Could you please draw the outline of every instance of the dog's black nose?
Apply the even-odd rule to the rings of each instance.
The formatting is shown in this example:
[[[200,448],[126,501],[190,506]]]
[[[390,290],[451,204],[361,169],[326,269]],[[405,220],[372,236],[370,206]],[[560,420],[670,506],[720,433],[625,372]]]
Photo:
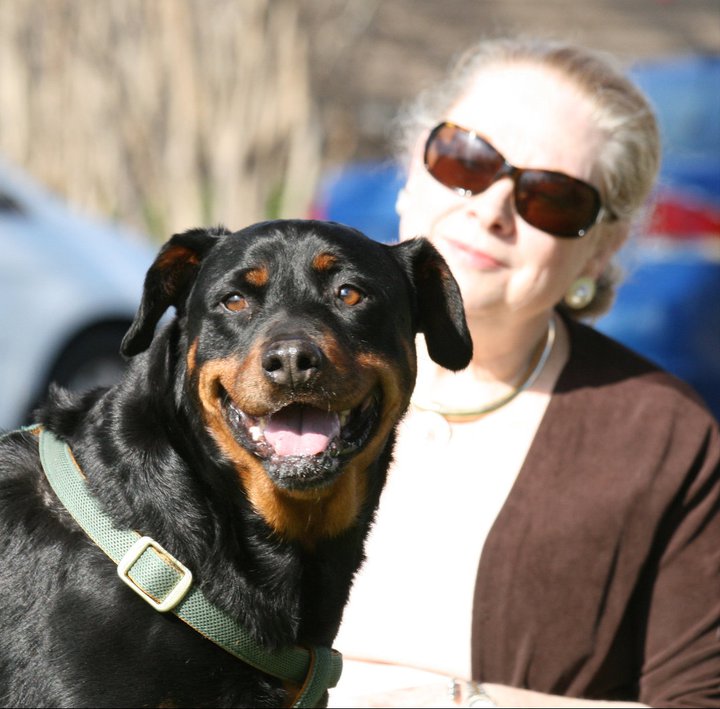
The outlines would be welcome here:
[[[319,347],[309,340],[297,338],[276,341],[269,345],[263,354],[261,363],[266,376],[274,383],[281,386],[294,387],[306,384],[320,371],[324,357]]]

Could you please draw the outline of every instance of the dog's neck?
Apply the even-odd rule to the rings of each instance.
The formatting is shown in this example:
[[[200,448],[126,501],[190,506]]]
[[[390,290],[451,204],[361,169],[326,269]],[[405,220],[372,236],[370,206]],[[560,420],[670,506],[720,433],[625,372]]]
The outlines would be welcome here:
[[[335,538],[320,541],[310,550],[276,536],[252,509],[228,463],[224,463],[218,451],[209,450],[207,457],[188,456],[191,426],[183,427],[183,414],[169,416],[164,402],[173,400],[160,392],[164,383],[155,379],[152,383],[156,396],[132,398],[108,396],[98,393],[76,397],[60,394],[47,405],[40,421],[68,442],[93,491],[119,527],[133,529],[152,536],[192,570],[198,583],[214,578],[207,598],[239,619],[258,642],[270,648],[291,644],[331,644],[337,631],[353,575],[361,562],[363,541],[370,521],[366,519]],[[139,493],[153,487],[152,497]],[[219,529],[223,529],[223,544],[219,544]]]

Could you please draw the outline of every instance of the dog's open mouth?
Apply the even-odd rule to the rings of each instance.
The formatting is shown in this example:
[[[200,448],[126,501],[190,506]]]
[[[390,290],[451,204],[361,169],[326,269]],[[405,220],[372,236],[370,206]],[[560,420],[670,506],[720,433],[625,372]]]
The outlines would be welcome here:
[[[378,392],[374,392],[355,408],[342,411],[330,411],[302,403],[292,403],[262,417],[254,417],[241,410],[227,394],[224,398],[224,413],[237,441],[264,462],[266,468],[276,484],[289,489],[305,489],[324,486],[330,483],[341,470],[342,460],[362,448],[369,438],[379,418],[380,404]]]

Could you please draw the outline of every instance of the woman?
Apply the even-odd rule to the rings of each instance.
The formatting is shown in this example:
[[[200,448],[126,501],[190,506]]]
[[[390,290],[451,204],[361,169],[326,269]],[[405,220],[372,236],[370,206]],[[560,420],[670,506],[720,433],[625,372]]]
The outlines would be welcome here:
[[[436,90],[420,98],[410,123],[408,180],[398,200],[402,239],[426,235],[444,255],[461,287],[476,350],[471,366],[459,373],[444,372],[421,353],[414,402],[400,430],[394,464],[367,549],[368,561],[358,576],[336,645],[346,656],[345,675],[332,704],[417,705],[443,703],[445,688],[416,669],[485,684],[453,681],[451,703],[469,700],[473,706],[606,706],[608,701],[676,706],[720,704],[720,434],[717,423],[687,387],[577,320],[603,311],[613,298],[612,260],[652,188],[660,158],[656,120],[641,94],[605,59],[573,46],[520,40],[497,40],[480,43]]]

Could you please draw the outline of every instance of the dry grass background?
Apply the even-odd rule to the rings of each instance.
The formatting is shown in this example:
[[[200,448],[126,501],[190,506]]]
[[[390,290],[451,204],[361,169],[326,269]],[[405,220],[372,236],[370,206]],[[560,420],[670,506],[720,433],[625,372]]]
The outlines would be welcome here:
[[[318,134],[311,116],[306,39],[298,24],[297,5],[291,0],[123,0],[0,0],[0,153],[82,208],[113,216],[164,239],[174,231],[219,221],[238,228],[269,214],[295,214],[306,206],[318,167]]]

